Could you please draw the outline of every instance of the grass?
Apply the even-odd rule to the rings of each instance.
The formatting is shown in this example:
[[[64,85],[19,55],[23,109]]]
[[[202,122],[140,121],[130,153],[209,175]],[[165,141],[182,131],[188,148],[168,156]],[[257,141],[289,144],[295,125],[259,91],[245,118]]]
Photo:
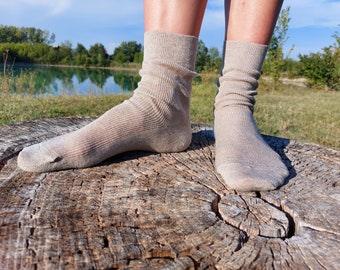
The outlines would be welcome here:
[[[279,91],[268,91],[268,84],[263,87],[260,87],[254,114],[260,130],[262,133],[286,138],[311,142],[331,147],[340,148],[340,92],[335,92],[313,91],[306,88],[300,88],[289,86],[285,86]],[[79,96],[45,97],[37,98],[21,96],[0,96],[0,125],[36,119],[45,118],[75,116],[98,116],[115,105],[120,103],[129,97],[128,95],[110,95],[108,96]],[[193,88],[191,107],[191,120],[194,122],[213,124],[213,105],[217,87],[212,78],[208,79],[203,77],[203,82],[199,83],[195,82]]]
[[[259,93],[256,98],[256,103],[254,115],[261,133],[269,135],[310,142],[330,147],[340,148],[340,92],[330,91],[314,91],[310,89],[293,86],[281,86],[281,90],[268,90],[269,85],[261,84],[259,88]],[[191,115],[192,121],[211,124],[213,123],[213,105],[217,87],[212,82],[194,85],[193,91]]]
[[[314,91],[307,89],[303,89],[288,87],[284,91],[264,93],[259,95],[255,112],[255,116],[260,130],[264,133],[276,136],[311,142],[331,147],[340,148],[340,92],[334,92]]]
[[[130,96],[124,95],[93,96],[89,95],[90,96],[73,96],[51,97],[42,97],[38,98],[21,96],[14,96],[0,97],[0,125],[16,122],[19,122],[44,118],[63,117],[76,116],[97,116],[128,98]]]

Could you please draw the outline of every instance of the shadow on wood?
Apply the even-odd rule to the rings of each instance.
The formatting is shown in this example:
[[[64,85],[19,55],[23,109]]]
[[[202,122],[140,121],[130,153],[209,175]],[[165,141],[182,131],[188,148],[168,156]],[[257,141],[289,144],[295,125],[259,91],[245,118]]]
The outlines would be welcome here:
[[[16,165],[17,154],[23,147],[80,127],[91,121],[91,118],[65,118],[34,121],[0,127],[0,269],[209,269],[335,269],[340,266],[339,210],[340,202],[339,178],[340,170],[340,151],[306,143],[273,137],[265,136],[266,141],[283,157],[291,172],[290,180],[281,189],[269,192],[239,193],[229,189],[214,171],[214,138],[211,126],[193,125],[193,140],[189,149],[183,153],[160,154],[137,152],[124,153],[92,168],[38,174],[23,172]]]

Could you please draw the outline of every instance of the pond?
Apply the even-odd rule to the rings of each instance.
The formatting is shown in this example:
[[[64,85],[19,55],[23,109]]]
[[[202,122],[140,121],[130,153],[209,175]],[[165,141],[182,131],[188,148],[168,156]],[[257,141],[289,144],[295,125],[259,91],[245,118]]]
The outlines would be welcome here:
[[[78,95],[97,95],[120,94],[130,93],[136,88],[140,78],[137,72],[122,70],[118,70],[94,68],[57,67],[24,65],[6,66],[5,76],[3,65],[0,65],[1,70],[0,77],[0,95],[20,95],[43,96]]]

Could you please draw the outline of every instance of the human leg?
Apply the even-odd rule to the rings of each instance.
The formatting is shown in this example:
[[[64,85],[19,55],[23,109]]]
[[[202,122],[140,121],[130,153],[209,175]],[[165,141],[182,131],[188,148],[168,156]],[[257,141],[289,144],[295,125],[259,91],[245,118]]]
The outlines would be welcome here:
[[[214,129],[216,140],[216,168],[228,185],[233,188],[240,191],[250,191],[271,190],[281,186],[288,175],[288,171],[278,154],[273,151],[266,143],[259,132],[253,117],[253,109],[258,82],[262,65],[273,30],[282,4],[282,0],[269,1],[265,0],[232,0],[226,2],[226,40],[224,62],[219,91],[215,100],[215,118]]]
[[[178,0],[167,1],[151,0],[144,0],[144,17],[145,31],[162,31],[167,32],[198,37],[200,32],[202,22],[207,2],[207,0],[188,0],[184,1]]]
[[[206,1],[191,0],[161,1],[145,0],[145,27],[147,31],[145,35],[143,64],[140,73],[142,78],[132,97],[121,104],[108,111],[92,123],[78,130],[26,148],[18,156],[18,166],[27,171],[42,172],[73,168],[79,168],[93,166],[110,157],[123,152],[134,150],[142,150],[160,152],[172,152],[181,151],[187,148],[191,140],[191,132],[189,115],[191,87],[191,80],[195,76],[194,67],[197,45],[197,37],[203,17],[203,12],[198,12],[187,17],[184,11],[195,6],[199,10],[205,10]],[[171,25],[171,19],[165,22],[161,19],[170,17],[166,14],[174,14],[177,8],[177,14],[173,19],[178,28]],[[186,29],[180,24],[192,26]],[[184,16],[178,16],[182,11]],[[150,17],[156,20],[154,24]],[[186,32],[182,33],[183,28]]]

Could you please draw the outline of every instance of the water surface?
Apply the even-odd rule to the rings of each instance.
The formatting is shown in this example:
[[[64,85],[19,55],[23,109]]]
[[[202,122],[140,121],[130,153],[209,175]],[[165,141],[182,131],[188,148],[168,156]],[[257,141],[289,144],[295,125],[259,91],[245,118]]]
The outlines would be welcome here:
[[[18,94],[23,95],[43,96],[78,95],[96,95],[119,94],[129,93],[136,88],[140,78],[137,72],[121,70],[90,68],[60,67],[40,66],[16,65],[13,67],[7,65],[4,77],[3,66],[0,66],[2,72],[0,75],[0,94],[7,94],[14,95]]]

